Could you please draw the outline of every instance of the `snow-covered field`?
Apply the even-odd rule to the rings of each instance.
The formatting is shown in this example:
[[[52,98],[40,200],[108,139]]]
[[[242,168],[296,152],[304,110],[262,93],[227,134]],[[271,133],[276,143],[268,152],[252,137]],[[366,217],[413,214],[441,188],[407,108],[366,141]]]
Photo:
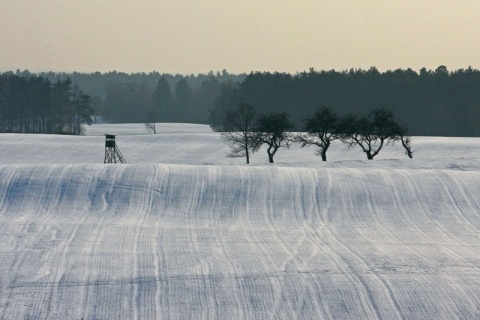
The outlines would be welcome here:
[[[244,165],[244,158],[227,158],[228,148],[208,126],[181,124],[161,124],[159,135],[147,134],[142,125],[104,125],[90,126],[85,136],[26,135],[0,134],[0,319],[480,319],[480,138],[414,137],[415,159],[408,159],[400,146],[388,146],[371,162],[357,149],[349,149],[336,142],[327,154],[329,161],[323,164],[312,148],[279,150],[273,165],[268,164],[265,149],[253,155],[251,166]],[[104,133],[117,134],[117,143],[129,164],[104,165]]]

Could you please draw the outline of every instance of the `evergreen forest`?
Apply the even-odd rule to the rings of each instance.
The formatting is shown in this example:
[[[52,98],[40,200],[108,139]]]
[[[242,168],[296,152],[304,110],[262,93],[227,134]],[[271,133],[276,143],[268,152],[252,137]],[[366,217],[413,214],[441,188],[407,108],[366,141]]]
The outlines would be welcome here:
[[[128,74],[116,71],[105,73],[57,73],[51,72],[35,74],[26,71],[6,72],[0,75],[0,132],[25,132],[78,134],[82,123],[88,123],[91,115],[91,121],[124,122],[180,122],[210,124],[214,127],[222,122],[228,110],[242,103],[247,103],[263,114],[276,113],[286,113],[295,126],[293,130],[302,130],[305,119],[320,107],[327,106],[339,115],[363,115],[374,109],[386,109],[392,111],[399,123],[408,128],[410,134],[428,136],[480,136],[480,70],[470,68],[449,71],[446,66],[440,66],[434,70],[423,68],[419,70],[403,69],[380,71],[373,67],[369,69],[331,70],[318,71],[313,69],[295,74],[275,72],[252,72],[248,74],[231,74],[226,71],[203,74],[180,75],[162,74],[157,72]]]

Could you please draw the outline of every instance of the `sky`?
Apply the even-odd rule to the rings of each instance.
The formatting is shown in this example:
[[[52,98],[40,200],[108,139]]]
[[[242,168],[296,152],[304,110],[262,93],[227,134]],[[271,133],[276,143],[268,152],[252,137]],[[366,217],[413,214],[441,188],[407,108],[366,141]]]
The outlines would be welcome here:
[[[0,71],[14,70],[49,71],[107,72],[115,70],[129,73],[157,71],[161,73],[203,73],[225,69],[232,73],[259,71],[300,72],[313,68],[317,70],[343,70],[353,68],[367,69],[372,66],[382,70],[411,68],[417,70],[423,67],[434,69],[443,64],[450,70],[470,67],[480,69],[480,1],[476,0],[270,0],[66,0],[0,0]]]

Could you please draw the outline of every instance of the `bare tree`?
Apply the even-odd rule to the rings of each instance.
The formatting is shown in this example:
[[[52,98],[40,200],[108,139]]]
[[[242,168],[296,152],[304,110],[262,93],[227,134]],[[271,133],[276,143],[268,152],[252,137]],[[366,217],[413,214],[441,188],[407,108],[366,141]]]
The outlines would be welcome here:
[[[405,149],[406,150],[405,153],[409,158],[413,158],[413,153],[411,145],[411,136],[406,135],[401,135],[400,138],[402,145]]]
[[[366,117],[359,118],[353,115],[348,115],[344,118],[342,120],[339,126],[339,130],[341,133],[342,141],[350,147],[358,145],[367,156],[367,159],[372,160],[380,151],[384,144],[393,143],[397,142],[399,140],[398,129],[397,131],[398,125],[394,122],[393,113],[385,109],[373,109]]]
[[[317,155],[321,155],[322,161],[327,161],[326,153],[331,144],[335,140],[340,138],[337,131],[338,118],[331,108],[322,105],[310,118],[304,119],[305,125],[304,129],[307,133],[298,134],[293,141],[300,143],[302,147],[314,145],[318,147]]]
[[[257,149],[263,144],[267,144],[267,152],[270,163],[275,163],[273,159],[278,149],[282,147],[289,148],[290,142],[293,141],[293,136],[287,131],[293,129],[294,125],[290,121],[286,113],[272,113],[268,115],[261,115],[257,122],[256,135],[255,140]]]
[[[405,150],[405,154],[410,158],[413,158],[413,152],[411,144],[412,140],[411,136],[408,133],[407,127],[403,126],[397,125],[397,131],[398,139],[401,143]]]
[[[258,150],[259,146],[255,142],[254,136],[255,116],[255,111],[253,107],[245,103],[241,103],[233,108],[233,109],[226,112],[221,130],[222,130],[221,135],[222,139],[230,146],[231,152],[229,156],[234,157],[241,157],[245,156],[247,165],[250,163],[250,153],[253,153]]]
[[[159,113],[158,111],[154,109],[150,109],[147,113],[147,117],[146,118],[147,122],[143,124],[145,125],[145,127],[148,131],[153,133],[156,134],[156,124],[159,120]]]

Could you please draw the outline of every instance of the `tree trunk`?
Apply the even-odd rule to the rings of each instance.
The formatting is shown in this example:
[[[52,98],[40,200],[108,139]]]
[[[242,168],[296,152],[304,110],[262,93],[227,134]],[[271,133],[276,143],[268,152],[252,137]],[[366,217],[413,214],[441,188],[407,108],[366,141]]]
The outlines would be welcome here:
[[[245,149],[246,153],[245,151],[246,159],[246,164],[249,164],[249,152],[248,147]]]
[[[273,146],[269,146],[267,150],[268,157],[269,159],[269,163],[274,163],[273,158],[276,151],[275,148],[273,152],[272,153]]]
[[[367,159],[369,160],[373,160],[373,156],[374,157],[370,152],[365,153],[367,154]]]
[[[327,161],[326,152],[327,150],[326,149],[322,149],[321,154],[322,161]]]
[[[406,152],[405,152],[409,158],[413,158],[413,152],[411,150],[410,143],[410,139],[409,137],[405,138],[406,137],[402,136],[401,137],[402,146],[405,148]]]

